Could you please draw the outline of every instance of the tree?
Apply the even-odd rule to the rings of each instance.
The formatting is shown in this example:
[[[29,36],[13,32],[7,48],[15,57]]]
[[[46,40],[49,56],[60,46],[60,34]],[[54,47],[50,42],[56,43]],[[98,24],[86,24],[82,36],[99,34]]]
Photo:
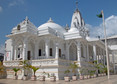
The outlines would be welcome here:
[[[80,68],[79,67],[79,66],[75,61],[72,65],[72,62],[69,67],[71,70],[72,68],[72,72],[74,73],[74,76],[76,76],[76,69]]]
[[[36,72],[39,68],[38,68],[34,66],[30,66],[30,67],[33,71],[34,73],[34,77]]]
[[[70,70],[69,69],[64,72],[64,74],[66,74],[67,77],[69,72],[70,74]]]
[[[22,60],[24,61],[20,61],[19,65],[23,65],[22,69],[23,68],[25,70],[29,70],[31,65],[30,65],[28,60]],[[25,73],[24,76],[26,75]]]
[[[15,71],[15,76],[17,76],[17,72],[21,69],[17,68],[13,68],[14,73]]]

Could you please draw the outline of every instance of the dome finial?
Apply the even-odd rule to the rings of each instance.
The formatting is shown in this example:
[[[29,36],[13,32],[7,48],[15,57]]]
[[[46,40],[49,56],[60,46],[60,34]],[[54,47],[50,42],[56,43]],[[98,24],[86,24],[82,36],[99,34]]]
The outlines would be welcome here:
[[[52,18],[50,17],[51,18],[47,21],[49,22],[53,22]]]

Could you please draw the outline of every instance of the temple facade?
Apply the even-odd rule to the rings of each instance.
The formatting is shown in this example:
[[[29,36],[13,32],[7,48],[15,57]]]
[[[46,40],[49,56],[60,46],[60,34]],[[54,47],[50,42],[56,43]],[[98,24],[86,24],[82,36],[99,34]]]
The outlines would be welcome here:
[[[71,22],[71,26],[69,28],[67,24],[66,27],[63,27],[56,23],[50,18],[47,22],[39,26],[38,28],[33,24],[29,21],[28,17],[24,18],[26,19],[20,23],[15,27],[12,30],[11,34],[7,35],[7,36],[9,39],[5,42],[6,50],[6,54],[4,58],[4,64],[7,68],[7,78],[12,78],[14,74],[13,75],[12,67],[19,67],[19,61],[24,60],[29,60],[31,65],[33,66],[40,67],[40,69],[36,72],[36,76],[38,76],[45,72],[52,74],[53,74],[56,76],[57,80],[63,79],[65,75],[64,72],[64,71],[68,69],[70,63],[73,63],[74,61],[78,63],[80,67],[88,68],[89,69],[93,69],[93,67],[87,62],[92,62],[97,60],[98,63],[106,64],[105,47],[104,43],[99,39],[97,38],[90,38],[89,31],[89,30],[90,29],[86,28],[85,23],[83,19],[79,10],[77,8],[73,14]],[[24,73],[25,73],[28,75],[29,79],[33,73],[32,74],[32,71],[23,72],[25,71],[21,70],[18,73],[18,79],[21,79]],[[70,73],[69,76],[72,76],[73,74],[74,73]],[[110,49],[108,47],[109,53],[111,53]],[[48,77],[45,78],[48,79]]]

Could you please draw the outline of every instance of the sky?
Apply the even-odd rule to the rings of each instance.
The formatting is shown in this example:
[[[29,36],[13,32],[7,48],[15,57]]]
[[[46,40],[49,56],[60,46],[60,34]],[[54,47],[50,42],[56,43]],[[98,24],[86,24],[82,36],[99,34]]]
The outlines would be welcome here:
[[[6,35],[10,34],[13,27],[17,26],[20,22],[24,20],[27,15],[29,19],[36,27],[38,27],[46,22],[47,22],[50,17],[52,18],[54,22],[62,26],[64,26],[67,24],[70,26],[71,21],[74,10],[75,12],[76,6],[76,0],[0,0],[0,30],[1,28],[0,35],[0,46],[2,46],[3,47],[5,40],[9,38],[6,38]],[[103,37],[103,30],[102,23],[102,19],[97,18],[96,15],[100,13],[102,9],[104,12],[105,20],[107,31],[107,35],[109,36],[117,34],[117,0],[78,0],[78,9],[79,9],[86,24],[90,31],[90,34],[92,37],[101,36]]]

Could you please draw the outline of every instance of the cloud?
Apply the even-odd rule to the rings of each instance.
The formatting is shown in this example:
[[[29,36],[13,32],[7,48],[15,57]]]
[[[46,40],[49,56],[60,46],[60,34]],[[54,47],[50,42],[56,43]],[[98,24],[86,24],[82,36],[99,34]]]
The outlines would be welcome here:
[[[107,32],[107,36],[111,36],[117,34],[117,16],[112,15],[112,16],[109,17],[105,19],[106,30]],[[93,26],[89,24],[86,24],[86,27],[90,29],[90,36],[93,37],[99,36],[104,37],[104,32],[103,23],[102,23],[98,26]]]
[[[3,9],[0,5],[0,11],[1,13]]]
[[[5,53],[5,46],[4,45],[0,45],[0,53],[6,54]]]
[[[24,4],[24,0],[15,0],[9,3],[9,7],[15,6],[20,4]]]

